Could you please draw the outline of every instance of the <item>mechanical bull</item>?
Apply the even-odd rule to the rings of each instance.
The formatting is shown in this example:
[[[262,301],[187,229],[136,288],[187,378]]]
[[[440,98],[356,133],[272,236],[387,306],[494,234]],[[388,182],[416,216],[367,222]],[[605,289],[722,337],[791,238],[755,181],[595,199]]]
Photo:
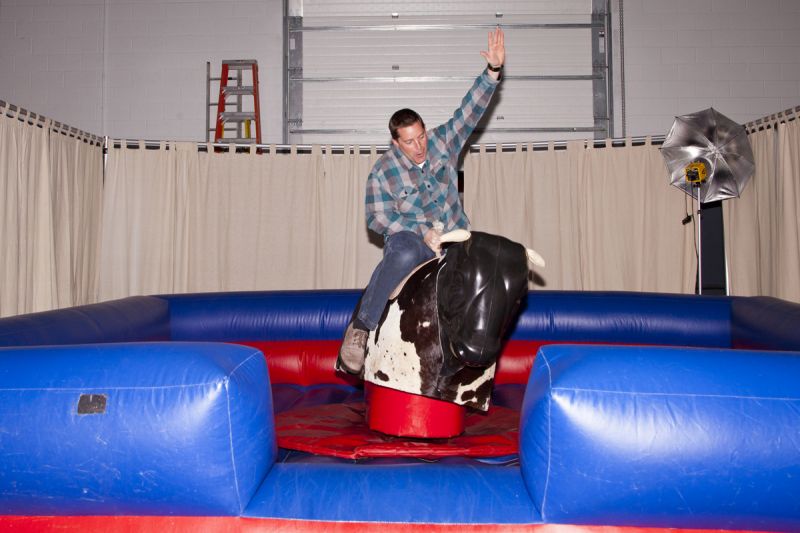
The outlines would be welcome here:
[[[365,381],[400,391],[421,395],[483,410],[488,410],[497,360],[504,336],[515,318],[521,300],[527,291],[529,262],[544,267],[544,260],[535,252],[503,237],[484,233],[457,230],[442,237],[442,242],[462,241],[449,244],[444,255],[423,264],[410,274],[390,298],[376,330],[370,333],[364,369]]]

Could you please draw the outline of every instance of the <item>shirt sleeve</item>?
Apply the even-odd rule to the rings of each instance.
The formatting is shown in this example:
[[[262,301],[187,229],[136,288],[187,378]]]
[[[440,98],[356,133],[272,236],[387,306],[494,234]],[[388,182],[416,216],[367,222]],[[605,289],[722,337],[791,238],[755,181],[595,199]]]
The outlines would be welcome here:
[[[373,169],[369,176],[367,181],[365,201],[365,209],[367,224],[369,229],[381,235],[390,235],[406,229],[402,223],[402,218],[395,208],[395,199],[389,192],[382,169]]]
[[[499,81],[491,78],[485,70],[478,76],[471,87],[462,100],[460,107],[455,110],[453,117],[437,129],[442,128],[442,133],[448,145],[448,152],[453,153],[460,153],[467,141],[488,107]]]

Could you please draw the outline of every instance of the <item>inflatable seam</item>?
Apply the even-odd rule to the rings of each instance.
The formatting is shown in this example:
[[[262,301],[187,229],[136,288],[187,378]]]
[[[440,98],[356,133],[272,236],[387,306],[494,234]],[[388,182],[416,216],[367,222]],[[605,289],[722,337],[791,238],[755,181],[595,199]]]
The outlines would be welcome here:
[[[44,391],[67,392],[75,392],[113,390],[156,390],[181,388],[204,387],[217,382],[215,381],[186,384],[165,385],[151,386],[128,386],[106,385],[100,385],[89,387],[43,387],[1,388],[2,392]]]
[[[236,465],[236,459],[234,450],[232,430],[232,423],[230,405],[230,391],[229,386],[230,382],[230,378],[226,378],[224,382],[225,386],[227,410],[227,414],[229,430],[229,443],[231,458],[231,462],[234,480],[234,486],[236,493],[237,506],[240,514],[242,512],[243,508],[239,489],[238,476]]]
[[[566,387],[558,387],[550,389],[553,391],[586,392],[608,394],[615,394],[635,396],[662,396],[686,398],[688,397],[703,398],[735,399],[748,400],[771,401],[800,401],[799,397],[775,397],[753,396],[739,395],[717,394],[679,393],[659,392],[625,391],[597,389]]]
[[[546,522],[546,512],[545,508],[547,496],[547,492],[549,488],[549,481],[551,469],[552,443],[552,430],[551,421],[552,399],[552,371],[544,351],[540,351],[537,356],[541,358],[545,365],[548,379],[547,410],[547,467],[545,477],[545,482],[540,509],[542,520]]]
[[[242,503],[239,485],[238,474],[236,463],[236,457],[234,448],[232,419],[230,405],[230,389],[229,387],[231,378],[238,370],[241,367],[252,359],[257,356],[262,356],[261,351],[257,351],[241,362],[232,370],[224,381],[226,396],[226,403],[229,432],[229,445],[230,449],[232,470],[234,479],[234,485],[236,493],[237,506],[240,514],[244,511],[244,506]]]

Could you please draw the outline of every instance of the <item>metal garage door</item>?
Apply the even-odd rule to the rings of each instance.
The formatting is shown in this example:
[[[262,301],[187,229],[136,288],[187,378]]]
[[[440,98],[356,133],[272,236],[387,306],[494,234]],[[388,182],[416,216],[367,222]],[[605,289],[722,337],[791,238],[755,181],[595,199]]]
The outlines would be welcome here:
[[[478,51],[486,49],[486,34],[498,23],[506,33],[507,58],[502,89],[472,142],[500,142],[597,137],[607,137],[611,126],[611,51],[607,40],[610,24],[608,0],[514,1],[484,2],[479,0],[408,2],[382,0],[286,0],[286,55],[284,133],[286,143],[309,144],[388,144],[388,116],[401,107],[411,107],[421,114],[430,128],[448,119],[485,63]]]

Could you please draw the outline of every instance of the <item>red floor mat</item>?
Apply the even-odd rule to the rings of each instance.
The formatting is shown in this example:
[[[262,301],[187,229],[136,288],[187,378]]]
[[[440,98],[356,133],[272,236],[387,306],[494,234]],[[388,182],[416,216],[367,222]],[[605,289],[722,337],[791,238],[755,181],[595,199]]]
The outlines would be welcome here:
[[[519,413],[511,409],[492,405],[487,413],[467,411],[464,434],[448,439],[418,439],[385,435],[368,429],[365,418],[365,403],[359,403],[333,404],[296,409],[276,415],[276,430],[279,447],[316,454],[351,459],[374,457],[410,457],[433,458],[453,456],[472,457],[497,457],[518,453]]]

